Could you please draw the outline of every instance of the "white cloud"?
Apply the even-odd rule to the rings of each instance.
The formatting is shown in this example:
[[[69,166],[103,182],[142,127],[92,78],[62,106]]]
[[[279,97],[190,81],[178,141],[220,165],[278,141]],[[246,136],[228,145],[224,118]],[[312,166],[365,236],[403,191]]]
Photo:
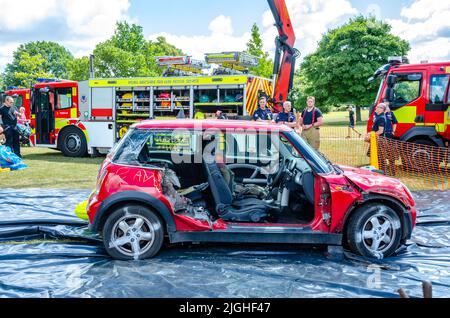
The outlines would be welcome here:
[[[423,60],[434,61],[447,60],[450,56],[450,2],[446,1],[420,0],[415,0],[412,4],[401,9],[401,19],[393,19],[386,21],[393,26],[392,32],[404,39],[410,42],[411,46],[410,58],[411,62],[419,62]]]
[[[37,22],[41,21],[50,16],[54,16],[55,12],[54,8],[57,7],[58,0],[46,0],[42,1],[24,0],[17,0],[13,1],[9,0],[0,0],[0,7],[3,13],[0,20],[0,30],[7,31],[21,29],[32,25]]]
[[[287,4],[290,15],[295,28],[298,41],[297,43],[304,55],[313,51],[316,47],[318,42],[329,27],[345,22],[349,15],[357,14],[357,10],[353,8],[348,0],[287,0]],[[188,54],[200,59],[204,59],[204,53],[212,52],[231,51],[242,51],[246,49],[246,44],[250,38],[249,32],[237,36],[234,32],[231,18],[220,15],[213,20],[209,25],[210,35],[186,36],[165,33],[153,34],[148,37],[153,40],[160,36],[166,37],[169,42],[174,44]],[[276,27],[274,27],[274,19],[270,9],[262,15],[262,26],[261,35],[265,45],[264,50],[271,52],[273,54],[275,47],[275,39],[278,34]]]
[[[331,1],[323,0],[287,0],[286,2],[297,38],[297,46],[302,52],[302,56],[312,53],[316,49],[317,44],[328,29],[337,26],[346,22],[349,16],[359,13],[351,4],[349,0],[335,0]],[[263,26],[265,29],[263,33],[263,39],[266,46],[264,50],[273,51],[275,47],[274,40],[278,30],[273,26],[274,20],[271,11],[266,11],[263,16]]]
[[[232,21],[230,17],[226,17],[223,15],[221,15],[217,17],[209,24],[209,30],[213,33],[211,34],[220,35],[228,35],[228,36],[232,35],[234,31],[232,25]]]
[[[375,17],[379,20],[382,19],[382,11],[380,6],[376,4],[372,3],[373,4],[369,4],[366,10],[366,15],[370,16],[374,16]]]
[[[114,32],[116,22],[120,20],[134,21],[127,16],[131,0],[13,0],[0,0],[0,5],[3,13],[0,22],[0,41],[2,41],[2,47],[11,47],[13,43],[9,43],[1,38],[7,35],[11,38],[17,38],[14,42],[26,38],[24,42],[38,39],[58,42],[66,46],[78,57],[91,53],[96,44],[109,38]],[[4,68],[6,63],[11,62],[12,51],[0,56],[0,69]],[[41,30],[48,29],[50,24],[51,32],[38,32]],[[3,52],[8,50],[2,48]],[[34,34],[37,38],[33,39]]]
[[[166,33],[153,34],[148,36],[149,40],[154,40],[159,36],[164,36],[168,42],[174,45],[185,53],[194,57],[194,58],[204,60],[204,53],[213,53],[227,51],[242,51],[246,50],[246,44],[250,38],[250,33],[248,32],[241,35],[236,35],[235,36],[231,18],[220,15],[210,22],[209,27],[210,34],[206,35],[189,36],[177,35]]]
[[[67,18],[67,25],[75,34],[79,34],[91,36],[111,36],[115,28],[116,21],[125,19],[127,18],[126,13],[130,6],[129,0],[63,0],[61,9]]]
[[[447,1],[425,0],[416,0],[408,7],[404,7],[401,12],[401,16],[410,20],[417,19],[423,20],[432,17],[434,13],[448,11],[450,8],[450,3]]]
[[[2,44],[0,47],[0,67],[3,66],[3,67],[7,65],[6,64],[10,62],[14,51],[17,49],[20,44],[21,43],[12,42],[10,43]]]

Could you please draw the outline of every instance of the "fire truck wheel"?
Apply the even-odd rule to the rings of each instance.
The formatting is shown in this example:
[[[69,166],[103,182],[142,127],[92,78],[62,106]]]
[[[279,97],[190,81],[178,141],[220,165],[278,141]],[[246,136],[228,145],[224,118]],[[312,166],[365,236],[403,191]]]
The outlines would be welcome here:
[[[402,236],[402,228],[401,221],[397,213],[389,207],[383,204],[375,203],[371,203],[363,206],[356,211],[349,221],[346,234],[348,246],[353,253],[361,255],[370,258],[382,259],[391,256],[397,250],[400,245]]]
[[[60,149],[65,156],[70,157],[82,157],[86,156],[87,152],[87,144],[86,139],[82,131],[74,127],[70,127],[63,131],[62,135],[60,137]]]
[[[115,259],[124,260],[142,260],[150,258],[156,255],[160,250],[163,244],[164,238],[164,233],[163,224],[159,217],[152,211],[146,207],[134,204],[129,204],[115,210],[107,219],[103,231],[103,243],[108,254]]]

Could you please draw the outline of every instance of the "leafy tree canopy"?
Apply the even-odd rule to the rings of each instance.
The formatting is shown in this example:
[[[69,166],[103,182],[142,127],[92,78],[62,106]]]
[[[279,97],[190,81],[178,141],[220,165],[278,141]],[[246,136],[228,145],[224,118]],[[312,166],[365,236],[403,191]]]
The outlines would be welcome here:
[[[247,44],[247,53],[254,56],[259,58],[259,65],[256,67],[250,69],[250,72],[255,75],[267,78],[271,78],[273,73],[273,60],[269,58],[269,53],[263,51],[263,43],[258,25],[254,24],[251,31],[251,38]]]
[[[386,64],[389,56],[406,56],[410,49],[409,43],[391,34],[391,26],[372,17],[359,16],[352,19],[346,24],[338,28],[328,31],[319,43],[317,50],[312,54],[306,57],[296,75],[297,83],[300,79],[303,88],[300,95],[299,102],[303,107],[307,96],[311,95],[315,96],[319,107],[324,108],[344,104],[351,104],[359,106],[368,105],[374,100],[379,83],[369,83],[368,80],[379,67]]]
[[[17,50],[13,53],[13,61],[6,66],[4,74],[4,81],[6,86],[29,86],[29,82],[24,84],[24,78],[28,78],[31,80],[35,80],[34,75],[39,74],[45,74],[49,77],[63,78],[67,78],[67,64],[73,59],[73,55],[63,46],[54,42],[39,41],[35,42],[30,42],[20,45]]]

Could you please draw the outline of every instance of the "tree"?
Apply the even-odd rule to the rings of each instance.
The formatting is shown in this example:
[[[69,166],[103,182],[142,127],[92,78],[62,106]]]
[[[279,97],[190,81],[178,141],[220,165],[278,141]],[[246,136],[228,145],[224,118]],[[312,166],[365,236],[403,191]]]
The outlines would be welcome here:
[[[144,52],[147,68],[149,72],[149,76],[158,76],[162,75],[163,69],[156,64],[155,57],[160,56],[179,56],[185,54],[181,50],[172,45],[168,43],[165,37],[160,36],[154,41],[148,41]]]
[[[94,51],[95,60],[94,63],[96,76],[105,78],[112,77],[123,77],[146,76],[148,72],[146,67],[145,58],[142,53],[134,53],[123,50],[114,46],[108,41],[98,44]]]
[[[77,81],[81,81],[88,80],[89,78],[89,58],[87,57],[82,57],[80,58],[76,58],[70,61],[69,62],[67,67],[68,69],[68,77],[66,77],[70,80]]]
[[[145,40],[142,27],[134,24],[130,25],[126,22],[118,22],[115,33],[111,39],[97,45],[94,51],[95,58],[94,64],[97,77],[124,77],[147,76],[158,76],[162,74],[163,70],[156,65],[155,56],[166,55],[181,55],[183,52],[167,42],[164,37],[160,37],[154,42]],[[88,70],[88,65],[83,67]]]
[[[5,90],[4,79],[4,74],[0,74],[0,91]]]
[[[31,71],[26,67],[30,61],[22,61],[23,57],[27,58],[40,56],[43,60],[38,65],[39,72],[47,74],[50,77],[63,78],[67,78],[67,63],[73,59],[73,55],[63,46],[54,42],[39,41],[35,42],[30,42],[20,45],[18,49],[13,54],[13,61],[6,66],[4,74],[5,84],[9,86],[20,86],[23,78],[31,76]],[[16,76],[20,73],[20,77]]]
[[[304,81],[305,87],[303,94],[304,99],[307,95],[314,95],[320,107],[332,106],[344,104],[352,104],[358,106],[358,118],[360,122],[360,106],[367,105],[374,101],[379,83],[369,83],[368,79],[376,69],[387,63],[388,56],[406,56],[410,49],[409,43],[391,34],[391,26],[372,17],[359,16],[352,19],[346,24],[338,28],[329,31],[320,41],[316,52],[306,57],[301,66],[300,72],[297,72],[297,77]]]
[[[250,72],[255,75],[267,78],[271,78],[273,74],[273,68],[274,64],[272,59],[269,58],[269,53],[263,51],[263,43],[258,25],[254,24],[251,31],[251,38],[247,44],[247,53],[254,56],[259,58],[259,66],[252,68],[250,68]]]
[[[34,83],[37,78],[49,78],[53,75],[45,71],[45,58],[39,54],[32,56],[28,52],[23,52],[20,57],[19,65],[19,69],[23,69],[27,72],[14,72],[14,78],[17,84],[16,86],[26,87],[30,87],[31,84]]]
[[[116,29],[114,34],[110,40],[110,44],[117,48],[127,52],[136,53],[142,53],[147,43],[144,36],[142,27],[135,24],[130,25],[125,21],[116,23]]]

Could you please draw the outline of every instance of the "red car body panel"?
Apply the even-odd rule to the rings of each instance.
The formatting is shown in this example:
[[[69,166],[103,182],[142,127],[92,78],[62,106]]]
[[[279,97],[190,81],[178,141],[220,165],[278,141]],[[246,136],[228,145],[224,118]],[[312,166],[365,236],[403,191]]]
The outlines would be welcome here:
[[[261,227],[272,227],[307,228],[315,232],[328,233],[333,234],[342,232],[347,218],[353,207],[364,202],[364,193],[369,193],[382,195],[401,202],[412,215],[414,225],[416,218],[413,199],[400,182],[390,178],[364,170],[348,167],[342,167],[346,173],[342,174],[315,175],[315,215],[313,221],[309,224],[277,224],[238,223],[242,227],[248,226],[254,228]],[[203,232],[221,230],[225,230],[236,223],[224,221],[220,219],[211,225],[206,221],[202,221],[183,215],[175,214],[170,203],[163,193],[162,188],[162,172],[157,169],[151,169],[119,165],[111,162],[111,153],[102,165],[99,173],[97,191],[90,196],[88,207],[88,215],[92,224],[102,202],[112,195],[122,192],[132,191],[145,193],[160,201],[170,212],[176,226],[176,231],[183,232]],[[138,129],[196,129],[227,129],[254,128],[256,132],[279,131],[290,131],[288,127],[250,122],[228,121],[207,121],[178,120],[174,121],[152,121],[134,125]]]

